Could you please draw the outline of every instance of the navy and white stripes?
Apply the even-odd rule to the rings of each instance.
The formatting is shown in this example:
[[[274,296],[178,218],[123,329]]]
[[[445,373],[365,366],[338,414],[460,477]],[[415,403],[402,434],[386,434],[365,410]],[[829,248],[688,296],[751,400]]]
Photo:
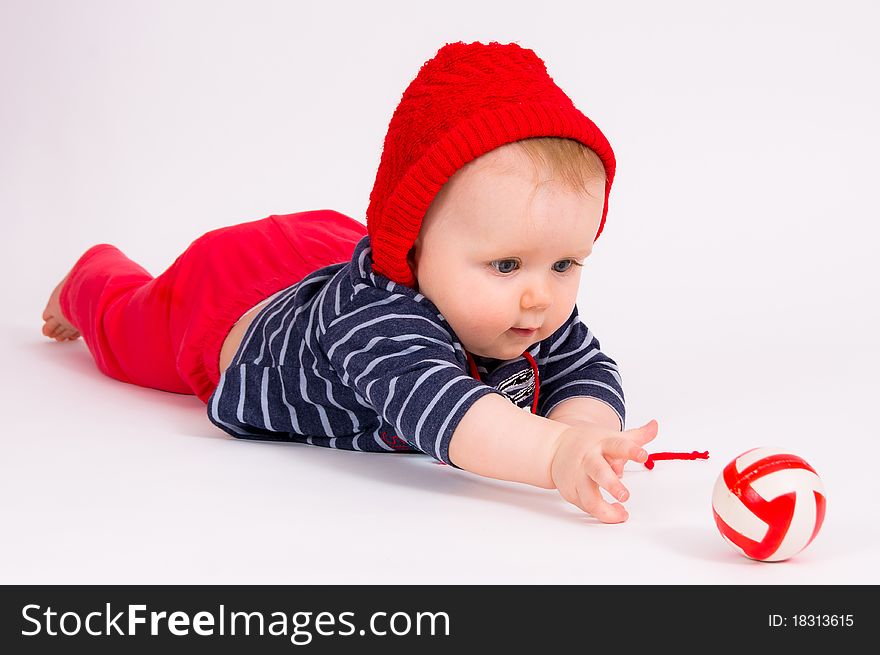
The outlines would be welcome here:
[[[530,352],[537,346],[539,352],[535,355],[541,374],[541,383],[538,413],[545,417],[561,402],[569,398],[583,396],[596,398],[608,404],[618,416],[621,431],[625,425],[625,400],[622,387],[622,382],[616,363],[600,350],[600,345],[590,329],[580,321],[576,306],[569,320],[550,337],[535,345]]]
[[[470,377],[464,348],[434,304],[420,293],[372,272],[369,237],[364,237],[356,247],[351,261],[316,270],[296,284],[278,293],[255,317],[231,363],[208,402],[208,416],[213,423],[236,438],[294,441],[342,449],[383,452],[423,452],[449,465],[448,444],[460,420],[475,401],[489,393],[498,393],[522,407],[530,407],[535,384],[524,376],[530,364],[522,357],[507,362],[475,357],[482,381]],[[549,338],[530,347],[540,373],[539,413],[544,416],[564,399],[589,395],[610,404],[624,425],[624,398],[616,363],[602,353],[590,330],[578,320],[576,308],[569,320]]]

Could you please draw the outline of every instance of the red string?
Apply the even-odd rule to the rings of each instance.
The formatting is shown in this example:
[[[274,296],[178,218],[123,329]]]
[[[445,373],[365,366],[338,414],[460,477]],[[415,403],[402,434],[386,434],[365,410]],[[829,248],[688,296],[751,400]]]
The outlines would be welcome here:
[[[538,367],[532,355],[527,350],[522,354],[529,362],[532,370],[535,383],[534,397],[531,411],[533,414],[537,414],[537,410],[539,397],[540,383],[538,372]]]
[[[649,470],[654,468],[654,462],[657,460],[665,460],[678,459],[685,460],[708,459],[709,455],[708,451],[701,452],[693,451],[689,453],[677,452],[661,452],[649,454],[648,459],[644,462],[644,466]]]
[[[531,412],[537,415],[537,410],[539,398],[540,384],[540,379],[538,366],[533,356],[527,350],[521,354],[529,363],[532,370],[535,383],[535,388]],[[465,351],[470,370],[471,376],[481,382],[481,378],[475,362],[472,356],[469,352]]]

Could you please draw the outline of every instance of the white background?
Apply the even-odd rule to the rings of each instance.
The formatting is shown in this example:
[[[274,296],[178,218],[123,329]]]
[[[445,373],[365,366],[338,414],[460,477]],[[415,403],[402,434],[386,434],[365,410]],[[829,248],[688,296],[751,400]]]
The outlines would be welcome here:
[[[878,236],[878,10],[873,2],[460,2],[9,1],[0,2],[0,274],[2,278],[2,439],[0,583],[872,583],[880,583],[878,508]],[[157,275],[196,237],[210,229],[280,213],[331,207],[363,221],[389,119],[407,84],[443,43],[456,40],[516,42],[539,53],[554,79],[609,138],[619,162],[606,225],[583,276],[580,313],[622,370],[631,428],[656,417],[661,431],[649,450],[710,450],[708,462],[660,462],[653,471],[628,467],[630,521],[621,525],[600,525],[548,490],[481,478],[418,455],[368,455],[297,445],[236,441],[210,424],[199,399],[126,385],[98,373],[82,341],[59,344],[40,335],[40,315],[50,292],[86,247],[110,242]],[[818,539],[796,557],[781,564],[755,563],[737,554],[720,538],[710,514],[711,488],[725,463],[754,446],[781,446],[807,459],[823,477],[828,497],[828,515]]]

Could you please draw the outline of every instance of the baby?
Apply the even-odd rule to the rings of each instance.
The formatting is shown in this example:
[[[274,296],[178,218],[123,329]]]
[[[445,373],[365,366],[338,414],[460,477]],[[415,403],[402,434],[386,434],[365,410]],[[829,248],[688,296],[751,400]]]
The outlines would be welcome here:
[[[60,341],[83,337],[100,370],[122,381],[180,393],[193,393],[206,402],[210,421],[239,438],[294,441],[349,450],[425,453],[446,464],[489,477],[557,489],[563,498],[605,523],[625,522],[628,491],[620,480],[626,461],[646,461],[645,445],[657,435],[657,421],[624,431],[624,396],[617,367],[579,317],[576,302],[583,265],[604,225],[616,160],[605,137],[552,80],[535,52],[513,44],[458,43],[443,46],[409,85],[391,119],[367,214],[367,226],[330,209],[282,215],[214,230],[195,240],[161,276],[154,278],[109,243],[89,248],[54,290],[44,313],[44,334]]]

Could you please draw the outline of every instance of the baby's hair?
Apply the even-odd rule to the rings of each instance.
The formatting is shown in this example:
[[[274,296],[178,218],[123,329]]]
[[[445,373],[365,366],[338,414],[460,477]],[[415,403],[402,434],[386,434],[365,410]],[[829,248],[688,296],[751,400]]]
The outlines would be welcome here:
[[[562,137],[531,137],[505,144],[499,148],[516,148],[527,155],[535,168],[536,180],[539,176],[539,168],[546,170],[552,178],[558,179],[569,189],[582,194],[594,197],[590,192],[588,184],[592,179],[606,179],[605,168],[599,156],[591,149],[579,141]],[[448,192],[448,185],[443,185],[432,201],[432,207]],[[407,261],[412,271],[415,245],[407,252]]]
[[[552,177],[560,179],[567,188],[590,195],[587,184],[592,179],[605,179],[605,170],[601,160],[595,152],[580,142],[573,139],[558,137],[536,137],[520,140],[508,145],[517,145],[531,160],[536,169],[540,165],[547,169]]]

